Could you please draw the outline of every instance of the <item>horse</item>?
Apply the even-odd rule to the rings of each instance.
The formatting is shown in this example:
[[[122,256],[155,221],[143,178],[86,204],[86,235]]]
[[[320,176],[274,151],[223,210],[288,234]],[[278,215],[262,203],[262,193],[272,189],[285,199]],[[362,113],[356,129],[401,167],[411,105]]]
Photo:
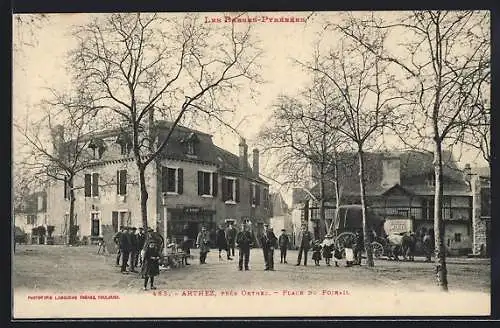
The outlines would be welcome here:
[[[387,236],[387,241],[389,246],[388,257],[390,260],[393,259],[397,261],[399,260],[398,255],[402,255],[405,262],[408,258],[410,261],[414,261],[414,256],[416,245],[417,239],[413,233],[402,232],[398,234],[392,234]]]
[[[408,258],[409,261],[414,261],[414,256],[416,247],[417,239],[414,233],[410,232],[411,233],[406,233],[402,236],[401,245],[403,256],[405,261]]]

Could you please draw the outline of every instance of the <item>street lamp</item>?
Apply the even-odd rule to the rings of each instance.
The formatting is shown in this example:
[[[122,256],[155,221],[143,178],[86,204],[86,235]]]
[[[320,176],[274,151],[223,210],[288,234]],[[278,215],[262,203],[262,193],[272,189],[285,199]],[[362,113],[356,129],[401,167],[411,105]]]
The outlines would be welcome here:
[[[167,239],[168,233],[167,210],[167,193],[163,192],[162,195],[163,214],[164,218],[163,220],[164,228],[164,245],[163,252],[166,257],[167,253]]]

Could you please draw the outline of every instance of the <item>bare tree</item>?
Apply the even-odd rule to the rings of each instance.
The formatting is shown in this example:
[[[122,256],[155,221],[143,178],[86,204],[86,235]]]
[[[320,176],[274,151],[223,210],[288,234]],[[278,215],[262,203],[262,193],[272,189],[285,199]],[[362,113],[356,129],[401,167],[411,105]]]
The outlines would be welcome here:
[[[325,78],[315,76],[311,84],[312,86],[296,97],[284,96],[279,97],[268,125],[260,131],[259,138],[263,145],[264,153],[272,152],[277,161],[275,174],[285,177],[287,186],[305,185],[309,183],[308,179],[312,179],[319,184],[319,208],[320,230],[318,238],[329,232],[331,225],[326,222],[325,208],[326,194],[326,183],[330,181],[335,185],[337,208],[340,204],[340,195],[338,175],[338,153],[347,144],[336,129],[332,129],[336,122],[340,123],[332,106],[336,105],[334,101],[330,96],[329,90],[325,88]],[[311,169],[311,177],[305,173]]]
[[[44,102],[40,109],[44,108],[45,112],[40,119],[28,118],[23,122],[14,122],[14,126],[19,134],[22,135],[29,150],[25,159],[19,163],[20,167],[39,179],[41,184],[51,183],[55,181],[60,181],[64,183],[65,196],[70,200],[69,209],[69,232],[67,236],[67,243],[73,245],[76,241],[75,218],[75,190],[82,187],[76,186],[74,178],[80,172],[92,165],[95,158],[88,150],[89,140],[88,135],[101,129],[109,122],[101,121],[102,125],[96,126],[92,113],[96,111],[90,99],[86,98],[84,93],[78,91],[74,96],[60,95],[54,94],[54,100]]]
[[[255,45],[250,32],[250,24],[228,25],[205,24],[197,14],[188,14],[181,17],[162,14],[138,14],[114,14],[101,16],[76,30],[74,35],[78,41],[78,47],[70,54],[70,64],[76,80],[85,81],[87,91],[100,107],[100,112],[111,112],[129,127],[132,139],[132,150],[139,173],[142,224],[147,227],[147,206],[148,194],[145,176],[146,167],[155,160],[167,145],[173,131],[185,116],[199,119],[221,119],[221,115],[229,110],[222,105],[237,95],[237,91],[247,82],[256,81],[258,77],[255,71],[260,52]],[[174,122],[166,126],[168,133],[162,141],[158,139],[158,130],[155,124],[155,116],[167,118]]]
[[[436,276],[438,284],[444,291],[448,290],[444,237],[444,221],[442,215],[443,181],[443,146],[447,143],[454,143],[458,140],[467,141],[466,136],[469,131],[476,126],[485,126],[480,122],[484,112],[481,108],[481,96],[489,97],[490,57],[489,12],[457,11],[417,11],[389,22],[377,18],[375,14],[357,19],[351,16],[340,29],[359,46],[375,55],[382,61],[399,69],[400,79],[400,92],[405,98],[412,110],[407,113],[408,120],[403,128],[398,129],[399,134],[406,143],[414,139],[424,147],[432,145],[434,150],[435,194],[434,222],[436,251]],[[379,52],[378,41],[362,31],[367,29],[391,33],[394,46],[391,51]]]
[[[360,47],[346,37],[342,37],[338,43],[340,47],[333,49],[328,49],[325,55],[320,50],[316,51],[312,62],[303,64],[305,68],[324,77],[329,83],[330,92],[338,97],[338,106],[332,109],[340,119],[341,124],[329,127],[336,130],[348,139],[353,145],[357,154],[359,166],[360,198],[362,207],[364,240],[367,256],[367,266],[374,266],[372,251],[367,222],[365,187],[365,166],[364,153],[367,148],[373,147],[378,138],[383,132],[383,128],[396,120],[397,101],[400,97],[395,92],[393,84],[393,77],[387,69],[387,65],[375,54],[382,52],[386,35],[382,33],[372,33],[376,44],[373,52]]]

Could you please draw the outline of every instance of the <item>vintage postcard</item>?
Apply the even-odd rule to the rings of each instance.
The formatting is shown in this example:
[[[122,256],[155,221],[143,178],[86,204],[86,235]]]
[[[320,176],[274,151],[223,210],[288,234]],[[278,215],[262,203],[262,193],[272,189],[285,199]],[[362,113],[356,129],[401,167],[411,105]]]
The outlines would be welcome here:
[[[490,96],[491,72],[490,12],[482,11],[300,12],[249,12],[14,14],[13,19],[13,118],[12,315],[14,319],[75,318],[214,318],[416,316],[489,316],[491,311]]]

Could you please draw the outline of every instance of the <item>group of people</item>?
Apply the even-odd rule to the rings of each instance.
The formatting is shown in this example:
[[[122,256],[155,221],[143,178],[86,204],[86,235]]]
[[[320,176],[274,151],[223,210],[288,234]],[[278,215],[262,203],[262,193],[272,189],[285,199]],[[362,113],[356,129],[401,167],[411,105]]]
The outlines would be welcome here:
[[[165,246],[164,240],[160,233],[156,232],[151,228],[145,233],[143,227],[138,228],[121,226],[118,232],[114,235],[113,239],[118,247],[118,251],[116,259],[116,265],[121,267],[121,273],[126,274],[130,272],[139,273],[136,269],[138,267],[142,268],[140,272],[144,280],[144,289],[145,291],[149,280],[151,290],[156,288],[154,285],[154,277],[159,275],[159,264],[161,256],[161,251]]]

